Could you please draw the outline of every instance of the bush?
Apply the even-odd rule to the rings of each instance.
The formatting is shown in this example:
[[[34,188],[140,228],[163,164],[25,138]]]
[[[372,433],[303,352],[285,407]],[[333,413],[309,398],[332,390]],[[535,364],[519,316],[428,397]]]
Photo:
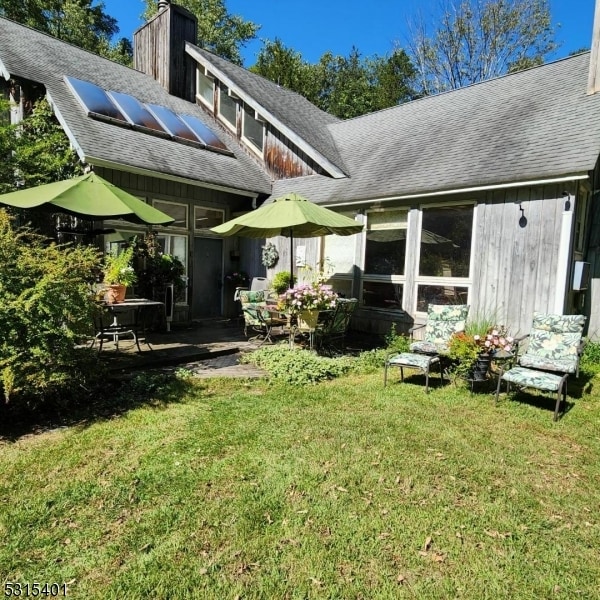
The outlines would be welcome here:
[[[100,265],[100,256],[96,248],[61,246],[51,243],[41,236],[23,228],[14,229],[7,211],[0,210],[0,341],[0,384],[5,402],[22,399],[30,405],[33,400],[41,402],[51,394],[66,390],[75,391],[85,385],[93,371],[85,366],[89,358],[89,350],[76,347],[84,335],[91,333],[95,306],[90,286]]]
[[[321,381],[339,377],[348,372],[352,364],[352,358],[332,358],[319,356],[313,352],[306,350],[290,350],[287,342],[273,346],[263,347],[242,357],[242,361],[252,363],[268,372],[271,377],[277,381],[295,385],[315,384]]]
[[[581,368],[594,373],[600,372],[600,342],[589,342],[585,345],[581,361]]]

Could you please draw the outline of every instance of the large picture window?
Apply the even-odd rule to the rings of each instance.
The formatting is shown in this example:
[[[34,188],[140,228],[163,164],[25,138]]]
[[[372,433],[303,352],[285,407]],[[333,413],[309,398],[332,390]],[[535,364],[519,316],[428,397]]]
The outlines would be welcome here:
[[[367,223],[364,264],[364,272],[362,284],[362,304],[367,307],[402,310],[405,275],[406,244],[407,232],[407,210],[387,210],[385,211],[373,211],[367,213]]]
[[[471,246],[474,206],[452,206],[446,207],[424,208],[422,212],[422,221],[420,249],[419,275],[424,276],[450,278],[464,278],[469,277],[470,268]]]
[[[153,200],[153,206],[162,212],[170,216],[174,219],[173,223],[168,226],[172,227],[183,228],[187,229],[189,227],[188,222],[188,206],[185,204],[181,204],[167,201],[157,200]]]

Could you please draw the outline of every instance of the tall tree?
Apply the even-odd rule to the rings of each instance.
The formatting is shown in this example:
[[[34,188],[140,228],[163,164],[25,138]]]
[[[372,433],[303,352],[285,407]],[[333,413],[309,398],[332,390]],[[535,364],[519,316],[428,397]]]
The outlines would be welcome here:
[[[119,31],[116,19],[106,14],[104,2],[93,0],[30,0],[26,3],[22,0],[0,0],[0,15],[38,30],[80,47],[126,64],[130,64],[132,57],[131,44],[125,37],[113,43],[112,39]]]
[[[387,57],[374,56],[369,58],[362,58],[357,48],[352,48],[348,57],[334,55],[330,52],[326,52],[315,65],[304,61],[300,53],[284,46],[280,39],[274,41],[265,41],[255,63],[250,70],[303,95],[321,109],[342,118],[350,118],[395,105],[414,97],[412,82],[415,72],[406,53],[402,50],[397,50]]]
[[[242,17],[228,13],[223,0],[178,0],[177,4],[187,9],[198,18],[198,45],[212,52],[237,64],[242,65],[241,48],[249,41],[255,39],[260,26],[249,21],[245,21]],[[149,20],[157,11],[157,0],[144,0],[147,5],[142,17]]]
[[[425,23],[421,20],[413,28],[409,49],[418,73],[418,79],[423,93],[429,94],[458,88],[510,72],[542,64],[547,55],[557,48],[552,27],[548,0],[462,0],[458,3],[446,0],[433,36],[428,36]]]

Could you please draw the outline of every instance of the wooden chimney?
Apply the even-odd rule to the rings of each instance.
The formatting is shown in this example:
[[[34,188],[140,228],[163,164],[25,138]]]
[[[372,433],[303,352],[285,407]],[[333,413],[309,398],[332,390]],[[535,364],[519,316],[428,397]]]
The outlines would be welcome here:
[[[591,48],[587,94],[594,94],[600,90],[600,0],[596,0],[595,5],[595,9]]]
[[[185,52],[185,42],[197,43],[197,19],[192,13],[179,6],[172,4],[167,0],[160,0],[158,4],[158,13],[150,20],[134,32],[133,38],[134,54],[134,68],[155,78],[169,93],[193,102],[195,95],[195,70],[193,60]]]

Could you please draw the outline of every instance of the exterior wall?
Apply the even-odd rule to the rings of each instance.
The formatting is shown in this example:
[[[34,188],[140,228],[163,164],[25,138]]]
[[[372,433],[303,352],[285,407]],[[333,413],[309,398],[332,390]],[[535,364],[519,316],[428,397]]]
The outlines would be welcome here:
[[[590,286],[584,298],[585,313],[589,315],[588,326],[588,336],[595,341],[600,341],[600,169],[596,168],[594,175],[593,192],[590,197],[591,206],[590,209],[590,217],[587,240],[587,251],[585,255],[585,260],[590,263]]]
[[[184,9],[170,4],[166,9],[161,11],[152,19],[134,33],[134,67],[156,79],[169,93],[188,100],[193,101],[195,90],[195,68],[194,63],[187,55],[184,44],[188,41],[193,43],[197,43],[197,25],[195,17]]]
[[[194,242],[200,238],[222,239],[205,231],[194,231],[194,206],[223,210],[225,220],[231,218],[233,212],[251,209],[252,199],[218,190],[196,186],[114,170],[96,168],[98,174],[127,191],[150,202],[154,200],[170,201],[188,205],[189,228],[185,229],[169,226],[157,226],[152,229],[160,234],[173,234],[186,236],[188,241],[188,269],[189,283],[187,304],[178,303],[175,308],[174,322],[185,322],[197,317],[191,309],[195,295],[205,295],[207,285],[214,291],[214,285],[220,287],[216,293],[221,297],[220,315],[226,313],[229,305],[223,280],[223,275],[228,272],[247,268],[235,257],[233,252],[236,248],[235,238],[223,238],[223,254],[215,260],[214,271],[221,274],[215,281],[206,281],[194,280]],[[119,221],[110,222],[106,221],[106,225],[125,232],[129,235],[143,235],[147,227]]]
[[[412,206],[385,204],[385,208],[408,208],[407,240],[411,240],[406,249],[403,310],[391,310],[360,307],[353,319],[352,325],[354,329],[380,336],[388,334],[393,323],[397,323],[399,331],[407,331],[412,324],[424,322],[426,314],[415,312],[418,275],[419,248],[416,242],[420,237],[420,213],[422,208],[432,205],[475,203],[473,225],[470,277],[456,278],[456,285],[469,288],[468,300],[471,318],[485,318],[507,326],[513,336],[529,332],[533,311],[574,313],[579,312],[576,299],[570,291],[571,274],[573,259],[577,258],[572,249],[573,226],[572,209],[566,211],[565,190],[574,199],[577,192],[576,183],[558,185],[507,189],[459,196],[430,199],[422,204],[415,200]],[[348,251],[358,257],[362,257],[366,233],[349,238]],[[287,243],[278,239],[279,263],[274,271],[288,270]],[[320,245],[307,244],[307,263],[313,265],[319,264]],[[361,271],[358,267],[353,287],[354,295],[360,297],[362,285],[360,279]]]
[[[275,178],[280,179],[290,178],[322,173],[322,171],[310,158],[305,155],[293,144],[271,126],[268,124],[264,147],[265,166],[268,170]]]

